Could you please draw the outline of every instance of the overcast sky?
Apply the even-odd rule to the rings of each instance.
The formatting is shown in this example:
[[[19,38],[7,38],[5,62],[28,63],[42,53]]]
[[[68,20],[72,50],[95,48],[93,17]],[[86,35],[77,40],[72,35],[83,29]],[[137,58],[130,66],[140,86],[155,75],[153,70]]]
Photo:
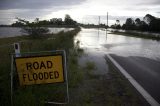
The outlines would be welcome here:
[[[10,24],[14,22],[16,17],[22,18],[33,21],[36,18],[40,18],[40,20],[45,19],[50,19],[55,17],[58,18],[64,18],[65,14],[69,14],[73,19],[79,22],[86,23],[94,23],[94,24],[98,23],[98,16],[101,16],[101,23],[105,23],[106,21],[106,17],[107,11],[109,14],[109,24],[111,24],[115,23],[115,20],[118,19],[123,23],[124,22],[126,18],[131,17],[136,18],[138,17],[142,19],[146,14],[151,14],[157,17],[160,17],[160,0],[0,0],[0,24]]]

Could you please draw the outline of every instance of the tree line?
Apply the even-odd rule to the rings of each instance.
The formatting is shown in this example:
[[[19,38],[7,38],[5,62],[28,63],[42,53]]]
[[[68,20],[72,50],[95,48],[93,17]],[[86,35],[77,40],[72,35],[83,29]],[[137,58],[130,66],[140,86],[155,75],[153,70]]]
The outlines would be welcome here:
[[[149,14],[148,14],[144,16],[142,20],[140,18],[136,18],[135,20],[132,18],[127,18],[125,22],[121,27],[120,22],[120,20],[116,20],[116,23],[113,25],[111,25],[111,28],[119,29],[130,30],[136,30],[143,31],[156,32],[160,32],[160,18],[158,18]]]
[[[28,34],[30,38],[35,38],[33,39],[44,37],[44,35],[49,34],[49,30],[48,27],[74,27],[74,28],[78,26],[77,22],[73,20],[70,16],[71,15],[66,14],[63,22],[62,19],[63,18],[53,18],[49,20],[41,20],[40,22],[39,18],[37,18],[32,22],[27,21],[27,20],[19,18],[15,18],[18,20],[16,22],[11,25],[11,26],[16,27],[21,27],[21,31]]]
[[[70,15],[66,14],[63,22],[62,18],[53,18],[49,20],[39,20],[39,18],[37,18],[33,21],[35,22],[31,22],[23,20],[19,18],[17,18],[17,21],[12,24],[10,25],[14,27],[19,27],[31,25],[33,26],[34,25],[38,26],[36,25],[43,26],[77,26],[77,22],[70,17]]]

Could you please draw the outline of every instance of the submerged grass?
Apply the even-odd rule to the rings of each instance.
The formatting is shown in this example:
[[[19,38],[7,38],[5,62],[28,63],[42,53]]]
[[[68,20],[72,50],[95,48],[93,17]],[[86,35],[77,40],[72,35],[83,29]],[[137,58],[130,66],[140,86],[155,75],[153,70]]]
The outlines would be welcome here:
[[[96,64],[92,61],[85,60],[86,64],[83,66],[83,70],[77,70],[79,71],[83,71],[82,76],[83,74],[83,79],[81,84],[79,84],[74,90],[72,87],[72,91],[69,93],[71,94],[70,96],[71,100],[69,104],[66,106],[148,106],[148,105],[135,90],[123,76],[115,70],[113,66],[108,61],[107,63],[109,67],[108,73],[104,74],[94,73],[94,70],[96,70]]]
[[[49,35],[46,37],[38,39],[31,39],[27,37],[20,37],[0,39],[1,45],[8,44],[19,41],[25,41],[20,43],[21,45],[21,52],[33,52],[53,50],[62,49],[66,50],[67,54],[67,60],[68,78],[70,98],[70,103],[66,106],[143,106],[144,104],[140,101],[139,97],[135,92],[121,74],[117,73],[116,70],[109,66],[109,72],[104,75],[98,75],[92,72],[96,69],[96,64],[90,61],[86,61],[86,65],[83,68],[78,65],[78,57],[83,54],[83,50],[78,47],[79,42],[74,43],[74,37],[81,29],[76,29],[68,32],[62,32],[53,35]],[[53,84],[37,85],[20,87],[16,86],[18,82],[14,79],[14,106],[50,106],[50,104],[46,104],[45,101],[50,101],[62,102],[66,101],[66,91],[65,84],[61,83]],[[0,105],[9,106],[11,105],[10,100],[10,56],[9,54],[14,52],[13,49],[13,45],[9,46],[7,45],[0,48],[0,85]]]
[[[88,61],[87,60],[85,68],[88,70],[92,70],[96,69],[96,66],[94,62]]]
[[[74,36],[80,31],[80,27],[75,29],[67,32],[63,32],[63,31],[57,34],[49,35],[46,37],[41,38],[37,39],[32,39],[28,37],[24,36],[21,37],[3,38],[0,39],[0,86],[0,105],[10,106],[11,105],[10,98],[10,68],[11,60],[10,53],[13,53],[14,51],[12,43],[21,41],[20,43],[21,47],[21,52],[33,52],[44,51],[61,50],[65,50],[67,54],[68,73],[69,73],[68,77],[69,81],[69,87],[75,87],[81,80],[83,76],[81,72],[77,70],[79,70],[77,59],[77,53],[79,52],[71,52],[69,51],[74,51]],[[63,102],[66,100],[65,96],[66,98],[65,84],[61,83],[57,84],[55,84],[35,85],[22,87],[17,86],[19,82],[18,82],[17,78],[14,78],[14,93],[13,95],[14,105],[19,106],[28,106],[28,105],[32,106],[39,105],[37,106],[46,105],[43,101],[52,101]]]

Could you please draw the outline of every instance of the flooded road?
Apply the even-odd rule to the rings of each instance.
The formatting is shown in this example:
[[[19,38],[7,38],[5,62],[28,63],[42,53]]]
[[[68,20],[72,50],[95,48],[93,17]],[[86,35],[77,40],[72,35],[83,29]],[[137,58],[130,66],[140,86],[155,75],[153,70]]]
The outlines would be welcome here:
[[[147,39],[138,38],[125,36],[120,35],[108,34],[106,36],[106,31],[101,31],[103,30],[98,31],[97,29],[82,29],[82,30],[79,34],[76,39],[80,40],[80,47],[84,48],[88,50],[91,49],[91,50],[100,51],[100,55],[102,52],[102,54],[107,52],[108,53],[115,54],[121,56],[126,56],[124,57],[131,56],[136,56],[145,57],[159,61],[160,61],[160,41],[153,40]]]
[[[85,55],[81,57],[79,61],[80,61],[80,65],[85,66],[85,62],[84,61],[94,62],[96,66],[96,69],[94,71],[95,74],[102,74],[100,75],[106,74],[108,70],[108,65],[107,67],[106,61],[104,57],[107,49],[101,44],[105,44],[106,37],[104,33],[104,31],[99,31],[96,29],[82,29],[82,30],[75,39],[77,42],[77,40],[80,41],[80,47],[84,49]],[[102,35],[101,37],[98,35]]]
[[[128,71],[128,72],[145,90],[150,93],[150,95],[160,103],[160,90],[159,92],[160,86],[160,41],[153,40],[149,39],[138,38],[126,36],[118,35],[116,35],[109,33],[109,31],[107,35],[105,29],[104,31],[96,29],[83,29],[82,27],[82,30],[75,39],[80,41],[80,47],[83,48],[87,56],[82,57],[80,60],[80,64],[84,65],[85,63],[82,61],[92,61],[96,64],[97,70],[96,68],[95,73],[102,74],[106,74],[108,70],[108,67],[104,58],[105,54],[111,54],[111,55],[124,69]]]

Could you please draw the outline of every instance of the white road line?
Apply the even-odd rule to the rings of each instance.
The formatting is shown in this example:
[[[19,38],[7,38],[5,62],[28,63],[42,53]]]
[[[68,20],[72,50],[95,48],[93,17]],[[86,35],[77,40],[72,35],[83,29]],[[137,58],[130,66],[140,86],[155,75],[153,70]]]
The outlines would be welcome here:
[[[124,71],[126,70],[122,68],[124,67],[121,67],[108,53],[107,56],[110,60],[119,70],[129,81],[137,90],[146,100],[151,106],[160,106],[160,105],[147,91],[134,79],[131,75],[126,72],[128,71]]]

